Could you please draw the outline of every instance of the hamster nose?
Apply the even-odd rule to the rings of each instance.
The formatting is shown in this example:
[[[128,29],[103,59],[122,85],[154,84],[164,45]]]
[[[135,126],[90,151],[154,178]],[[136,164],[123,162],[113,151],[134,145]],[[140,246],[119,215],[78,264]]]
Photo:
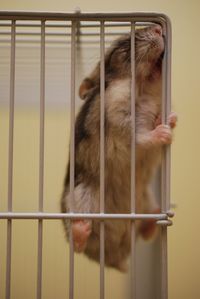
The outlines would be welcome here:
[[[152,32],[157,35],[162,36],[162,27],[160,25],[156,25],[152,27]]]

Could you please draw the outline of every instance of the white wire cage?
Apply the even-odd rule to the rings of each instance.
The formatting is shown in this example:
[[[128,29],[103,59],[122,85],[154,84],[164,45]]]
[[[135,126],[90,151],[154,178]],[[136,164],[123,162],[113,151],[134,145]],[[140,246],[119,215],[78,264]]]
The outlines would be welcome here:
[[[156,219],[161,231],[161,245],[160,268],[161,278],[158,298],[168,299],[167,272],[167,226],[172,224],[168,217],[174,216],[170,211],[170,147],[165,148],[162,161],[161,174],[161,214],[135,214],[135,150],[135,131],[132,135],[131,180],[131,214],[110,214],[104,213],[104,166],[104,142],[105,130],[104,126],[105,110],[105,86],[104,65],[105,47],[111,36],[120,35],[126,32],[128,27],[131,34],[131,42],[132,50],[131,65],[132,75],[131,106],[132,120],[135,120],[135,69],[134,50],[135,26],[145,26],[156,22],[161,25],[165,33],[166,40],[162,71],[163,75],[162,100],[162,120],[164,124],[167,120],[167,116],[170,112],[171,74],[171,27],[169,19],[164,14],[150,13],[53,13],[15,12],[0,12],[1,44],[8,40],[10,41],[10,58],[9,129],[8,180],[7,211],[0,212],[0,219],[7,220],[7,245],[5,299],[11,298],[11,278],[12,228],[13,219],[33,219],[38,220],[38,247],[37,270],[37,299],[42,298],[43,223],[45,219],[53,220],[58,219],[75,219],[88,218],[101,220],[100,231],[100,291],[99,298],[105,298],[104,233],[104,219],[128,219],[132,220],[131,239],[131,287],[130,298],[138,299],[136,284],[137,278],[135,249],[136,245],[135,230],[134,222],[138,219]],[[70,97],[71,101],[70,110],[70,130],[71,134],[70,151],[70,194],[73,201],[74,188],[75,144],[74,140],[76,107],[75,103],[76,93],[77,59],[82,59],[76,55],[77,48],[81,48],[80,38],[83,33],[87,37],[87,44],[95,43],[99,38],[100,52],[100,80],[101,84],[100,88],[101,104],[100,137],[100,213],[96,214],[58,213],[48,213],[44,211],[44,160],[45,156],[44,147],[44,140],[45,128],[44,124],[45,114],[45,96],[46,44],[48,39],[53,44],[59,41],[51,38],[56,37],[62,42],[70,44],[71,54],[70,79]],[[13,190],[13,150],[15,103],[15,77],[16,55],[16,42],[24,42],[24,37],[31,35],[25,31],[27,27],[32,28],[31,38],[39,39],[40,53],[40,77],[39,81],[40,91],[40,125],[39,148],[39,195],[37,212],[13,212],[12,196]],[[71,236],[70,241],[69,286],[69,293],[66,298],[74,299],[74,259],[73,242]],[[110,31],[105,33],[105,28],[120,27],[120,31]],[[95,28],[91,33],[82,29]],[[48,28],[55,28],[55,32],[48,32]]]

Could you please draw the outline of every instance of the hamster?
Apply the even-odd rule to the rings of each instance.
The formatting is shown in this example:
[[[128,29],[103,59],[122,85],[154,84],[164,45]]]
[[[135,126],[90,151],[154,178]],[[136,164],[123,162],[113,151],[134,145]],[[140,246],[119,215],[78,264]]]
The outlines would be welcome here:
[[[172,130],[175,126],[177,118],[175,112],[169,115],[167,125],[161,123],[162,64],[162,60],[165,46],[161,25],[152,25],[152,26],[136,30],[135,35],[135,46],[136,102],[135,106],[136,116],[135,120],[136,144],[135,152],[136,158],[135,164],[136,170],[135,185],[136,203],[136,213],[159,213],[160,209],[151,190],[151,182],[155,171],[159,165],[161,158],[162,147],[172,143]],[[105,54],[105,213],[130,213],[130,192],[131,184],[130,179],[131,137],[131,38],[129,33],[115,40]],[[64,214],[71,211],[79,213],[99,213],[100,205],[100,86],[100,63],[98,63],[94,70],[82,83],[79,90],[80,97],[85,100],[76,119],[75,130],[75,184],[73,208],[70,203],[69,184],[69,162],[64,184],[64,188],[61,200],[61,209]],[[123,271],[127,269],[126,262],[130,252],[130,240],[131,222],[127,220],[105,220],[105,265]],[[72,220],[72,229],[74,248],[75,252],[83,252],[91,259],[99,262],[100,250],[100,220],[79,220]],[[156,227],[155,221],[142,221],[136,220],[136,232],[147,240],[154,234]],[[65,219],[64,223],[66,232],[69,238],[69,221]]]

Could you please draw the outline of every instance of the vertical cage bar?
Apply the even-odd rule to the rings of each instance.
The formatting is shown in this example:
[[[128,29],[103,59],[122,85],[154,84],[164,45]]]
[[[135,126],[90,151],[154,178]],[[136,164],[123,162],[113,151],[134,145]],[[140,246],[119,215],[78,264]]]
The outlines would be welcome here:
[[[105,60],[105,34],[104,21],[101,21],[100,28],[100,213],[104,213],[105,207]],[[105,279],[104,274],[105,260],[105,228],[104,221],[101,221],[100,224],[100,299],[104,299],[105,295]]]
[[[45,110],[45,21],[41,21],[41,40],[40,73],[40,134],[39,157],[39,212],[43,212],[43,202],[44,180],[44,144]],[[42,251],[43,245],[43,222],[41,218],[38,222],[38,267],[37,272],[38,270],[37,277],[37,299],[41,299],[42,295],[42,259],[43,249]]]
[[[136,196],[135,189],[135,145],[136,147],[135,140],[135,84],[136,86],[135,77],[135,24],[133,21],[131,24],[131,213],[135,213],[135,194]],[[133,220],[131,223],[131,298],[137,299],[136,298],[136,248],[135,244],[136,240],[135,227],[135,223]]]
[[[164,29],[166,38],[165,51],[163,60],[162,71],[163,84],[162,89],[162,123],[167,123],[167,118],[170,112],[171,108],[171,30],[169,22]],[[170,202],[170,146],[168,146],[163,149],[163,154],[161,170],[161,211],[165,213],[169,210]],[[167,226],[161,226],[161,299],[168,299],[168,263],[167,248],[168,244],[167,235]]]
[[[166,77],[166,99],[167,97],[166,106],[166,113],[168,117],[171,111],[171,51],[172,47],[171,26],[169,19],[167,23],[166,23],[167,43],[166,48],[167,46],[167,50]],[[170,186],[171,179],[170,174],[171,176],[171,150],[170,146],[169,146],[166,151],[167,151],[166,154],[166,208],[168,212],[170,209],[170,196],[171,184]]]
[[[43,238],[43,221],[40,219],[38,222],[38,257],[37,274],[37,299],[41,299],[42,295],[42,256]]]
[[[167,285],[167,271],[168,273],[167,264],[167,226],[161,226],[161,279],[161,297],[162,299],[166,299],[168,298]],[[166,159],[167,149],[165,148],[164,147],[163,152],[161,170],[161,212],[165,212],[166,210],[166,192],[167,188],[166,183],[166,164],[167,160]],[[165,53],[163,60],[162,71],[163,85],[162,106],[162,123],[166,123],[166,103],[167,99],[166,94],[166,61],[167,63],[166,50]]]
[[[72,21],[71,36],[71,120],[70,129],[71,133],[70,148],[70,198],[72,210],[71,212],[73,212],[74,194],[75,172],[75,76],[76,54],[76,25],[77,27],[76,21]],[[73,241],[71,221],[70,222],[70,250],[69,257],[70,261],[69,274],[69,299],[73,299],[74,297],[74,254]]]
[[[70,249],[69,258],[69,299],[73,299],[74,297],[74,253],[73,240],[72,229],[71,225],[72,221],[70,219],[70,225],[69,240],[70,244],[69,251]]]
[[[11,30],[11,49],[10,72],[10,101],[9,124],[9,144],[8,177],[8,211],[11,212],[12,210],[12,204],[13,182],[13,148],[14,126],[14,112],[15,78],[15,59],[16,37],[16,24],[15,20],[12,21]],[[12,240],[12,221],[10,218],[7,222],[7,246],[6,269],[6,299],[10,299],[11,287],[11,262]]]

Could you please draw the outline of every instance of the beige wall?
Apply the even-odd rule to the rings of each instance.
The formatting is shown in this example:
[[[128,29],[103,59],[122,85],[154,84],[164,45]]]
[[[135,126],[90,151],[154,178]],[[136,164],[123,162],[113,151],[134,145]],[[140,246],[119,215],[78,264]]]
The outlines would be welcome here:
[[[119,1],[114,2],[102,0],[97,2],[88,0],[84,1],[69,1],[58,0],[54,2],[50,1],[21,1],[1,0],[0,5],[0,9],[5,10],[9,9],[16,10],[32,10],[71,11],[78,6],[84,11],[112,11],[114,6],[114,11],[153,11],[164,12],[171,18],[173,29],[173,45],[172,88],[173,109],[178,112],[179,118],[178,128],[176,129],[175,140],[172,150],[172,201],[177,205],[173,228],[169,228],[169,299],[196,299],[200,298],[200,286],[199,282],[200,272],[200,260],[199,256],[200,248],[200,241],[198,228],[200,224],[200,218],[198,214],[200,209],[200,185],[199,181],[200,165],[200,147],[199,130],[200,126],[199,122],[200,104],[199,98],[200,88],[200,79],[199,75],[200,63],[199,55],[200,51],[199,23],[200,11],[200,2],[196,0],[187,1],[175,0],[162,1],[156,0],[147,1],[141,0],[131,1],[129,0]],[[62,280],[63,275],[59,275],[60,268],[57,262],[57,270],[58,276],[52,274],[47,284],[47,287],[52,284],[56,285],[55,279]],[[27,239],[31,247],[34,248],[34,253],[32,258],[36,260],[36,249],[31,238],[27,233]],[[49,259],[46,263],[54,263],[51,257],[54,253],[49,247],[50,254]],[[37,233],[35,223],[30,223],[33,232]],[[58,230],[52,228],[52,242],[54,241],[53,236]],[[21,221],[16,229],[22,230],[23,226]],[[30,248],[22,255],[28,258],[28,251]],[[27,285],[32,279],[27,276]],[[3,245],[1,251],[3,256],[5,249]],[[17,260],[18,251],[16,251],[16,255],[13,260]],[[26,283],[20,281],[20,274],[17,283]],[[27,269],[32,276],[33,270]],[[61,251],[64,250],[64,246],[57,250]],[[25,298],[32,298],[29,293]],[[118,280],[122,278],[116,277],[116,285]],[[59,232],[60,236],[62,240],[62,232]],[[27,148],[31,150],[30,143]],[[87,294],[84,294],[84,298],[87,298]],[[54,127],[56,136],[57,129]],[[59,179],[64,175],[61,173]],[[84,265],[83,267],[83,278],[84,276]],[[0,225],[4,227],[4,223]]]

